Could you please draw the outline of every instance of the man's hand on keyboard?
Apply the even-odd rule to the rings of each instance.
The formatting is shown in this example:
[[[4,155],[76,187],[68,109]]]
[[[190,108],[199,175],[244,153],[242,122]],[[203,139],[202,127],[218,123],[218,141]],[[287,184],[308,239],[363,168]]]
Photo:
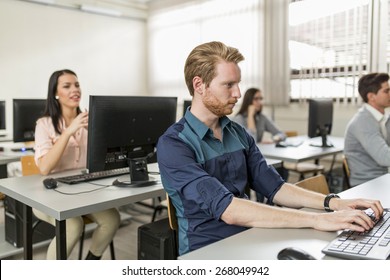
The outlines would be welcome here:
[[[360,210],[371,209],[375,212],[375,217],[378,221],[383,214],[383,206],[382,206],[380,201],[378,200],[362,199],[331,199],[330,201],[330,205],[331,209],[336,210]]]
[[[334,212],[321,214],[318,218],[317,222],[314,228],[319,230],[330,231],[344,230],[347,229],[355,231],[362,232],[370,230],[375,224],[372,220],[364,211],[360,210],[342,210]]]

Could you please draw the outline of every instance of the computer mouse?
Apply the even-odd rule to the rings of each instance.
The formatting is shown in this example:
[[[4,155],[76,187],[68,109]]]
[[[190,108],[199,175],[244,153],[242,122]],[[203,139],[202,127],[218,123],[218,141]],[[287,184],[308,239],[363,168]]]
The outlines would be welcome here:
[[[278,141],[280,142],[276,142],[275,145],[276,147],[280,147],[283,148],[287,147],[286,143],[283,141]]]
[[[53,189],[57,188],[58,184],[57,180],[56,180],[53,178],[47,178],[43,180],[43,185],[48,189]]]
[[[278,260],[315,260],[315,258],[308,253],[301,249],[293,247],[289,247],[280,251],[277,256]]]

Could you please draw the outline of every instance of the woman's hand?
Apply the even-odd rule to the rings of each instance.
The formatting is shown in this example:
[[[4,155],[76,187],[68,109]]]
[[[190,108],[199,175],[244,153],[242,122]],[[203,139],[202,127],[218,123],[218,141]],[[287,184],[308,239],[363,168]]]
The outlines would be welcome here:
[[[256,107],[253,105],[249,105],[248,108],[248,118],[254,118],[254,117],[257,112]]]
[[[88,128],[88,112],[86,111],[81,113],[72,121],[72,122],[66,130],[71,135],[75,134],[80,128]]]

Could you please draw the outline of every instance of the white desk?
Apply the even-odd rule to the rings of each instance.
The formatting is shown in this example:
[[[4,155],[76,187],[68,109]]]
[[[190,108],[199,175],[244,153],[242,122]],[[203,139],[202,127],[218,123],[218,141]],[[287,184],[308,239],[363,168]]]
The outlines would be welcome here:
[[[7,141],[5,142],[0,142],[0,146],[2,149],[2,151],[0,151],[0,178],[6,178],[7,176],[7,164],[11,162],[19,161],[21,156],[32,154],[34,153],[30,151],[18,152],[12,151],[12,148],[19,148],[26,147],[25,143],[15,143],[11,141]]]
[[[5,152],[1,151],[3,152],[0,152],[0,178],[7,178],[8,174],[7,169],[7,164],[13,162],[19,161],[21,157],[21,156],[31,154],[33,153],[29,151],[21,152],[8,152],[10,151]]]
[[[10,153],[0,152],[0,165],[5,165],[11,162],[18,161],[23,154],[24,153]]]
[[[273,167],[278,168],[282,167],[282,162],[281,160],[273,159],[266,158],[266,161],[268,165],[272,165]]]
[[[321,143],[321,137],[312,138],[308,138],[307,136],[297,136],[296,138],[302,139],[303,143],[299,146],[295,147],[278,147],[274,144],[257,144],[264,157],[271,159],[276,159],[284,161],[293,162],[298,162],[321,158],[326,156],[335,155],[343,152],[344,148],[344,140],[342,137],[338,137],[328,136],[328,140],[335,146],[331,147],[315,147],[310,145],[311,142]]]
[[[57,252],[57,259],[66,259],[66,226],[65,219],[89,213],[103,210],[160,196],[164,196],[165,192],[161,184],[153,186],[136,188],[111,186],[97,191],[74,195],[65,195],[52,190],[48,190],[43,186],[42,182],[45,177],[40,175],[29,176],[3,179],[0,180],[0,191],[24,204],[23,214],[24,218],[24,255],[25,259],[32,259],[32,208],[39,210],[55,218],[56,222]],[[60,183],[57,190],[68,193],[74,193],[96,189],[100,187],[87,183],[82,183],[73,185],[69,185]],[[105,185],[110,185],[116,178],[114,177],[95,181],[93,182]],[[58,177],[72,174],[76,171],[50,175],[50,177]],[[129,181],[129,175],[124,175],[118,178],[123,181]],[[157,163],[150,166],[149,171],[157,171]]]
[[[304,250],[313,256],[318,259],[337,259],[332,257],[324,255],[321,251],[327,244],[337,236],[337,232],[325,232],[312,229],[272,229],[252,228],[248,230],[191,252],[179,257],[179,259],[186,260],[198,260],[202,259],[219,260],[250,260],[272,260],[277,259],[278,252],[287,247],[297,247]],[[345,198],[354,198],[361,197],[381,200],[383,207],[390,208],[390,174],[386,174],[378,178],[348,190],[339,193],[340,197]]]

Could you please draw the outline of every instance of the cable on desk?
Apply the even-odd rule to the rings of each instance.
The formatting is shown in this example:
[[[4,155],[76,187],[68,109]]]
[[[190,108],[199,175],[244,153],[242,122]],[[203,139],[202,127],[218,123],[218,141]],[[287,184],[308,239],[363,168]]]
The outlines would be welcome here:
[[[86,183],[97,186],[102,186],[99,188],[87,191],[83,191],[74,193],[70,193],[59,191],[58,189],[54,189],[54,191],[55,191],[62,194],[67,195],[76,195],[85,193],[89,193],[100,190],[107,188],[114,185],[110,184],[111,185],[105,185],[89,182],[84,182]]]

